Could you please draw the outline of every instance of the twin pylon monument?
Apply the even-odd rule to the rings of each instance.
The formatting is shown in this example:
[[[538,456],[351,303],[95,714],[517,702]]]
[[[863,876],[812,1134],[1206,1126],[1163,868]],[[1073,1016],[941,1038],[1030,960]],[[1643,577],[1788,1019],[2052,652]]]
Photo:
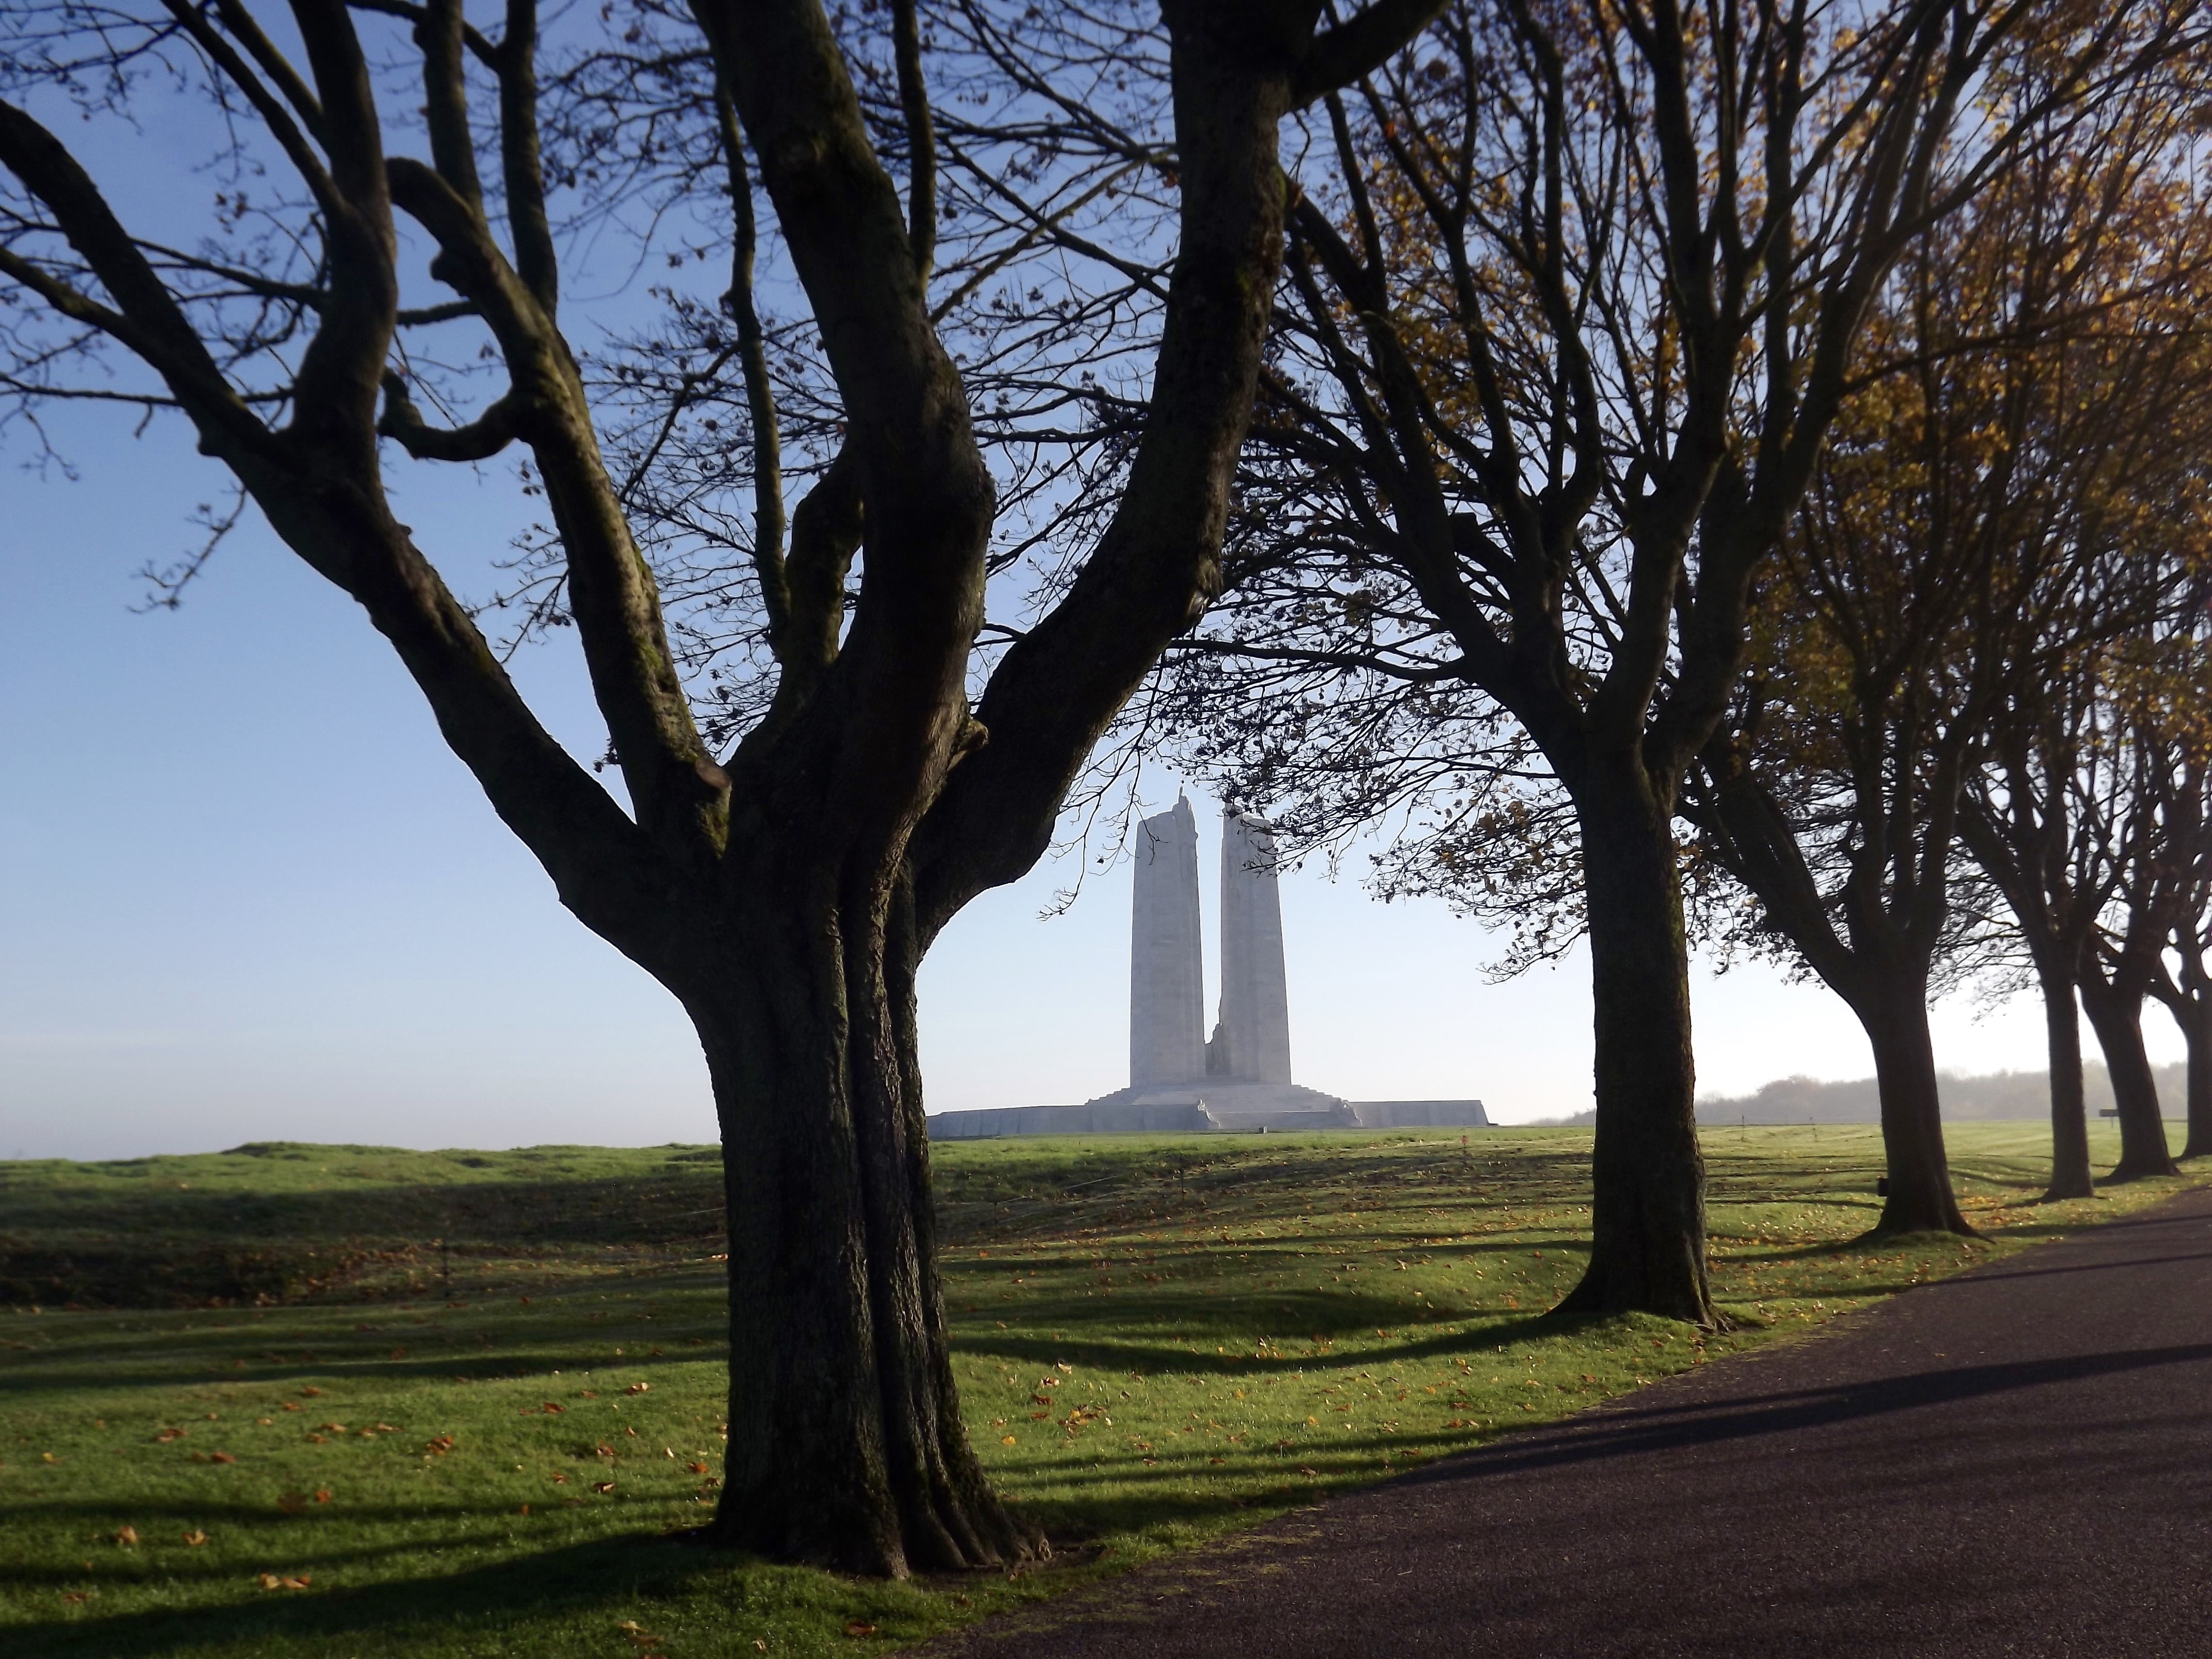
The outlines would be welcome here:
[[[1196,821],[1187,796],[1168,811],[1142,821],[1136,835],[1131,968],[1130,1085],[1088,1104],[1094,1109],[1118,1105],[1201,1108],[1218,1127],[1264,1127],[1249,1118],[1310,1117],[1310,1127],[1357,1127],[1345,1101],[1292,1082],[1286,970],[1275,848],[1270,829],[1262,818],[1229,809],[1223,816],[1219,888],[1219,1010],[1209,1038],[1203,1020],[1203,963]]]
[[[1236,1132],[1488,1126],[1480,1100],[1355,1102],[1293,1083],[1285,943],[1273,834],[1264,818],[1231,808],[1224,812],[1219,873],[1219,1000],[1210,1036],[1204,1018],[1204,959],[1197,819],[1186,796],[1168,811],[1141,821],[1135,837],[1130,981],[1129,1085],[1081,1104],[945,1112],[928,1119],[934,1139],[964,1139],[1051,1133]]]

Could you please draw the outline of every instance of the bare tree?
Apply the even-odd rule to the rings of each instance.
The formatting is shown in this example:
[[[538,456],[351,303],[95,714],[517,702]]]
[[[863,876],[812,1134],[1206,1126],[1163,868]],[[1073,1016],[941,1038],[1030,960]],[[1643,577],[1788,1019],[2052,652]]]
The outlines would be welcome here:
[[[561,313],[562,248],[550,205],[535,0],[510,0],[494,34],[448,0],[303,0],[264,18],[243,0],[18,8],[0,26],[0,289],[18,410],[71,395],[177,411],[290,548],[358,604],[393,647],[495,809],[550,873],[563,903],[682,1000],[704,1047],[724,1136],[732,1323],[729,1468],[713,1535],[767,1554],[879,1573],[1004,1562],[1043,1546],[990,1492],[960,1425],[939,1287],[915,1026],[915,970],[930,939],[976,892],[1022,874],[1045,846],[1068,782],[1161,650],[1218,590],[1220,528],[1258,375],[1286,206],[1277,129],[1288,112],[1390,56],[1431,8],[1387,0],[1324,27],[1316,0],[1169,6],[1177,240],[1122,499],[1048,611],[994,663],[977,659],[998,496],[960,371],[943,343],[928,290],[938,210],[919,25],[910,5],[891,8],[906,195],[884,161],[839,28],[815,0],[697,0],[693,15],[713,71],[732,247],[750,246],[749,150],[834,390],[842,445],[782,527],[771,465],[757,467],[750,569],[775,684],[732,744],[709,747]],[[577,629],[627,805],[549,736],[386,493],[385,442],[419,462],[471,462],[520,447],[559,547],[562,613]],[[45,107],[114,126],[142,100],[204,100],[251,192],[223,189],[191,248],[133,233]],[[416,326],[465,329],[503,384],[466,419],[427,417],[400,331]],[[402,255],[420,236],[447,299],[408,306]],[[425,159],[404,154],[419,103]],[[758,362],[738,292],[740,356]]]
[[[1565,1309],[1640,1310],[1711,1323],[1675,806],[1682,778],[1724,713],[1742,665],[1752,583],[1793,514],[1846,386],[1863,317],[1904,251],[2009,161],[2014,129],[2029,111],[2004,48],[2032,20],[2024,8],[1904,0],[1863,9],[1848,30],[1808,9],[1759,3],[1583,5],[1466,0],[1386,70],[1316,116],[1293,237],[1279,370],[1271,380],[1237,538],[1234,597],[1191,653],[1208,696],[1255,664],[1273,690],[1250,720],[1316,742],[1356,741],[1376,698],[1394,691],[1404,720],[1439,732],[1419,761],[1474,750],[1483,723],[1510,717],[1569,806],[1571,863],[1593,963],[1596,1121],[1591,1264]],[[2070,100],[2167,45],[2179,22],[2158,10],[2124,7],[2037,37],[2037,57]],[[1495,769],[1463,785],[1445,767],[1429,798],[1443,834],[1493,813]],[[1270,777],[1256,773],[1237,787],[1265,796]]]
[[[2154,628],[2172,558],[2166,526],[2190,515],[2203,433],[2175,411],[2203,401],[2202,357],[2185,324],[2212,250],[2180,133],[2187,89],[2161,77],[2027,136],[2008,173],[1911,256],[1863,351],[1872,380],[1845,404],[1795,528],[1758,597],[1751,673],[1684,793],[1709,854],[1754,894],[1768,926],[1855,1011],[1875,1054],[1888,1171],[1880,1231],[1970,1231],[1949,1185],[1928,1012],[1932,974],[1961,940],[1954,857],[1965,792],[2001,711],[2047,721],[2079,665],[2122,635]]]

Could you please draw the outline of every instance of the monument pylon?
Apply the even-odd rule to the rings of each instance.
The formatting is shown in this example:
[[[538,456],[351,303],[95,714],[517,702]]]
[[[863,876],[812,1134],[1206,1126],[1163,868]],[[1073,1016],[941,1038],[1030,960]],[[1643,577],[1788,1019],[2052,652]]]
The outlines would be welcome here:
[[[1205,1074],[1206,1049],[1203,1024],[1203,968],[1196,823],[1188,798],[1180,798],[1175,808],[1140,822],[1135,836],[1131,968],[1130,1080],[1133,1087],[1185,1083]]]
[[[1221,985],[1218,1024],[1206,1052],[1206,1074],[1237,1080],[1286,1085],[1291,1082],[1287,989],[1283,927],[1277,879],[1277,856],[1270,825],[1256,815],[1224,808],[1219,891]]]

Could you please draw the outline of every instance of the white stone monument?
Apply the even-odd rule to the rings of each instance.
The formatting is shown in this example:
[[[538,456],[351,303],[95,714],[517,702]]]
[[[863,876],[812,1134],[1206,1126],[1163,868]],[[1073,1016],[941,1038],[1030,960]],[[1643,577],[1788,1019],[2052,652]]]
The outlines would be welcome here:
[[[1187,798],[1172,809],[1139,822],[1135,843],[1130,961],[1130,1086],[1077,1106],[1043,1106],[954,1111],[931,1116],[930,1133],[939,1139],[994,1138],[1009,1134],[1158,1131],[1267,1131],[1488,1126],[1480,1101],[1348,1102],[1291,1081],[1287,981],[1276,851],[1269,824],[1257,815],[1224,810],[1219,896],[1221,982],[1217,1025],[1210,1042],[1203,1030],[1203,969],[1196,823]]]

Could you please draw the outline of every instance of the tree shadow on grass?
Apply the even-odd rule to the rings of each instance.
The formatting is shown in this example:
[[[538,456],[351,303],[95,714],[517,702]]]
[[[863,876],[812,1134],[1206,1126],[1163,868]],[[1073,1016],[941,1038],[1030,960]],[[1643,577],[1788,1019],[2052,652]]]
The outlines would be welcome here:
[[[5,1648],[10,1659],[96,1653],[116,1659],[146,1659],[222,1644],[301,1654],[342,1654],[359,1650],[349,1644],[396,1644],[415,1629],[448,1644],[456,1630],[507,1628],[550,1615],[577,1615],[630,1600],[675,1600],[726,1577],[750,1559],[687,1547],[668,1537],[634,1534],[564,1547],[453,1574],[323,1590],[272,1590],[246,1602],[183,1611],[163,1609],[104,1617],[93,1611],[11,1626]]]

